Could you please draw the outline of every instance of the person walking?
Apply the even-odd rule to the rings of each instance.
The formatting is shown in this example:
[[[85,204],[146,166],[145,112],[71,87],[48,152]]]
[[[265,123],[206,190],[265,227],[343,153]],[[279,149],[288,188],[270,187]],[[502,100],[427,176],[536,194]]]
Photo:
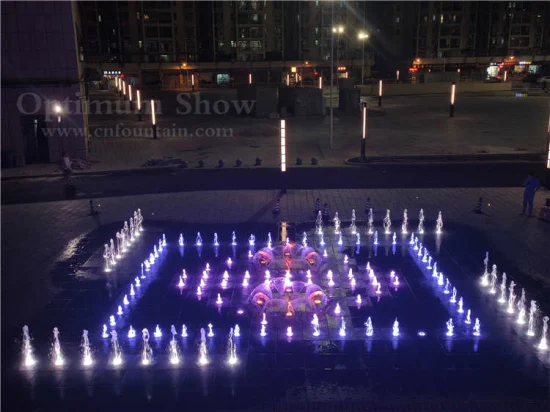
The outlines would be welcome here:
[[[71,175],[73,171],[71,161],[67,152],[63,152],[62,154],[61,165],[62,172],[67,186],[71,185]]]
[[[521,215],[525,215],[526,208],[528,207],[528,212],[529,216],[532,216],[533,207],[534,199],[536,191],[540,188],[540,182],[535,176],[533,172],[529,172],[528,175],[523,184],[524,188],[523,205],[523,209]]]

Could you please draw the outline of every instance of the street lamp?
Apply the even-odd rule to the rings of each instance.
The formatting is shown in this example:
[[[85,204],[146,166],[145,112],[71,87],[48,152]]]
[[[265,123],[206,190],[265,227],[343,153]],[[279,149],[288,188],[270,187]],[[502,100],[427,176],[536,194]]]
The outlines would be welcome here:
[[[344,26],[340,26],[332,28],[333,36],[331,36],[331,54],[330,52],[331,60],[330,87],[330,125],[329,132],[330,144],[329,146],[331,150],[333,147],[333,117],[334,109],[333,94],[334,72],[334,34],[338,34],[338,41],[339,39],[339,34],[344,32]],[[334,2],[331,2],[331,19],[334,23]],[[337,67],[338,65],[338,43],[337,45]]]
[[[362,108],[362,129],[361,150],[361,158],[364,162],[366,159],[366,148],[367,126],[367,116],[368,112],[367,107],[367,103],[363,103]]]
[[[154,99],[151,99],[150,103],[151,111],[151,118],[152,124],[153,138],[156,139],[157,139],[157,129],[156,120],[155,107],[155,103]]]
[[[332,28],[333,33],[337,35],[336,55],[336,63],[337,69],[339,66],[339,43],[340,34],[344,33],[344,26],[340,26],[342,25],[335,27]],[[337,75],[337,80],[338,78],[338,73]]]
[[[54,107],[54,110],[58,117],[58,123],[62,122],[61,121],[62,107],[58,104],[57,103]]]
[[[280,163],[281,163],[280,167],[281,173],[281,189],[282,193],[286,193],[286,122],[283,118],[280,122],[280,136],[281,140],[280,145],[281,159]]]
[[[450,104],[449,111],[449,115],[450,117],[454,117],[455,96],[456,92],[456,85],[453,81],[451,88]]]
[[[359,40],[361,40],[363,44],[362,45],[362,58],[361,85],[365,84],[364,83],[364,75],[365,55],[365,40],[368,39],[369,35],[363,32],[360,32],[358,36]]]

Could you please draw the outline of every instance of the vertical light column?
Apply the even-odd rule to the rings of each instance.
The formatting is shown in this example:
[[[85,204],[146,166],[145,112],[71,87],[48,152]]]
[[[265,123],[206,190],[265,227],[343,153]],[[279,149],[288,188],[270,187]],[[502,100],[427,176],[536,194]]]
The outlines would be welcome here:
[[[368,112],[367,103],[363,103],[362,108],[362,128],[361,149],[361,158],[364,162],[366,159],[366,149],[367,127],[367,118]]]
[[[381,80],[379,80],[378,97],[378,106],[381,107],[382,105],[383,86],[383,81]]]
[[[396,72],[396,81],[399,82],[400,72],[398,69]]]
[[[456,92],[456,84],[453,82],[451,86],[451,93],[450,100],[449,115],[450,117],[454,117],[455,96]]]
[[[252,75],[250,72],[248,76],[249,85],[252,85]]]
[[[126,94],[127,96],[126,89],[126,81],[123,80],[122,83],[123,88],[122,86],[123,96],[124,100],[126,100]]]
[[[319,89],[321,89],[322,91],[323,87],[323,80],[321,75],[319,78]]]
[[[192,81],[192,91],[196,90],[195,89],[195,79],[194,72],[191,77]]]
[[[286,120],[282,119],[280,122],[280,149],[281,157],[280,161],[281,175],[281,189],[282,193],[286,193],[286,173],[287,169],[286,158]]]
[[[506,82],[507,80],[507,71],[504,72],[504,77],[503,81]]]
[[[130,105],[130,111],[132,110],[133,102],[132,90],[132,86],[130,85],[128,85],[128,94]]]
[[[156,118],[155,107],[155,103],[154,99],[151,99],[150,103],[151,111],[151,117],[153,134],[153,138],[156,139],[157,139],[157,131]]]
[[[142,120],[141,105],[141,98],[140,91],[138,90],[136,90],[137,109],[138,113],[138,120],[140,121]]]

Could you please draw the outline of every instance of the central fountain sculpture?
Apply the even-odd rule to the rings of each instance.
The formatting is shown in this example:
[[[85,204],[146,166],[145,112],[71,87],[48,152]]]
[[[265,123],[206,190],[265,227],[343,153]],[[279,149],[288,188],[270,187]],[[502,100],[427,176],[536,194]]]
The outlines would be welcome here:
[[[401,229],[401,233],[405,235],[408,233],[408,213],[407,209],[404,209],[403,215],[403,219]]]
[[[420,209],[419,216],[419,222],[417,230],[418,235],[419,234],[424,234],[424,214],[423,209]]]
[[[371,208],[369,208],[368,213],[368,234],[371,235],[374,233],[374,229],[373,222],[374,222],[373,215],[373,209]]]
[[[388,209],[387,208],[385,217],[383,221],[384,231],[385,229],[385,234],[390,234],[391,232],[391,224],[390,209]]]
[[[145,329],[142,329],[142,337],[143,341],[141,355],[141,364],[145,366],[150,364],[152,361],[153,357],[153,353],[152,349],[149,344],[149,339],[150,337],[149,332],[147,328],[143,328]]]

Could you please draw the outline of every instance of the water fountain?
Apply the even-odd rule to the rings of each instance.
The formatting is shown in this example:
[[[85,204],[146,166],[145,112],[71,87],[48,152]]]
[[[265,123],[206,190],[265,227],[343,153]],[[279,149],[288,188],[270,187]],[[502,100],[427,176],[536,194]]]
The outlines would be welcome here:
[[[219,292],[217,295],[216,304],[218,305],[222,305],[223,302],[221,296]]]
[[[247,257],[249,258],[253,258],[253,255],[251,250],[249,250],[248,253]]]
[[[23,365],[26,367],[31,367],[35,365],[36,361],[32,355],[33,349],[31,344],[31,340],[29,332],[29,328],[26,324],[23,328],[22,349]]]
[[[541,334],[541,338],[539,343],[537,347],[540,350],[545,351],[548,349],[547,338],[548,325],[549,317],[544,315],[543,320],[543,326]]]
[[[481,284],[483,287],[487,287],[489,284],[489,273],[488,269],[489,259],[489,252],[486,252],[486,255],[484,261],[484,272],[481,278]]]
[[[162,332],[158,324],[157,323],[154,333],[154,337],[157,338],[157,339],[162,337]]]
[[[356,285],[356,280],[353,276],[350,281],[350,285],[352,289],[354,289]]]
[[[533,336],[535,335],[534,330],[534,318],[536,311],[537,313],[537,308],[536,301],[532,300],[531,299],[530,307],[528,324],[528,328],[527,335],[529,336]]]
[[[446,323],[447,330],[446,335],[449,337],[453,336],[454,331],[454,327],[452,318],[450,318]]]
[[[336,315],[340,315],[341,313],[341,308],[339,304],[340,303],[337,303],[334,310],[334,314]]]
[[[517,323],[521,325],[525,324],[526,303],[525,289],[523,288],[522,287],[522,291],[520,300],[519,300],[517,305],[518,311]]]
[[[248,287],[249,285],[248,279],[246,277],[243,279],[242,286],[244,287]]]
[[[476,318],[473,329],[473,335],[476,336],[480,336],[480,322],[478,318]]]
[[[129,301],[127,295],[124,295],[123,302],[123,304],[126,305],[124,306],[129,305]]]
[[[157,249],[157,245],[155,243],[153,252],[155,259],[159,258],[159,254]]]
[[[185,324],[182,325],[182,330],[181,335],[183,338],[187,338],[188,336],[187,328]]]
[[[418,251],[419,249],[419,240],[417,236],[415,239],[415,240],[413,248],[413,250]]]
[[[150,265],[154,265],[155,263],[155,257],[154,253],[150,253],[149,258],[149,263]]]
[[[423,263],[426,263],[428,260],[428,253],[427,248],[424,248],[422,260]]]
[[[131,339],[135,338],[136,334],[136,332],[134,328],[130,324],[129,330],[127,335],[129,339]]]
[[[444,294],[449,294],[450,292],[450,282],[448,278],[447,277],[445,281]]]
[[[423,253],[424,248],[425,249],[422,244],[421,242],[419,245],[419,246],[417,254],[417,257],[421,257]]]
[[[248,240],[249,244],[250,247],[254,247],[255,243],[255,236],[252,234],[251,234]]]
[[[203,243],[202,238],[200,232],[197,232],[196,243],[195,241],[195,246],[200,247],[201,247]]]
[[[419,216],[419,223],[417,229],[417,233],[420,234],[424,234],[424,214],[423,209],[420,209]]]
[[[500,288],[500,292],[501,290],[500,296],[498,300],[499,303],[504,304],[506,301],[506,282],[507,278],[506,273],[503,273]]]
[[[356,304],[360,306],[362,303],[362,299],[360,294],[358,294],[356,298]]]
[[[206,286],[206,283],[203,277],[202,279],[201,277],[200,282],[200,287],[203,288]]]
[[[467,324],[471,324],[471,311],[469,308],[467,312],[467,318],[466,316],[465,323]]]
[[[398,337],[400,332],[399,329],[399,323],[397,319],[398,318],[396,318],[393,324],[392,329],[392,334],[394,337]]]
[[[347,265],[349,262],[349,258],[347,254],[344,255],[343,263]]]
[[[200,334],[199,353],[198,363],[202,366],[207,365],[209,362],[206,344],[205,328],[201,328],[200,330]]]
[[[329,279],[328,284],[330,287],[335,286],[335,282],[334,282],[332,273],[330,270],[327,275],[328,279]]]
[[[111,237],[110,242],[110,255],[111,263],[112,265],[116,265],[116,256],[117,254],[115,248],[113,239]]]
[[[64,362],[64,360],[61,349],[59,338],[59,331],[57,327],[53,327],[53,338],[51,355],[54,366],[58,367],[63,366]]]
[[[490,292],[491,294],[495,294],[496,292],[497,272],[497,266],[494,264],[492,267],[492,271],[489,276],[490,276]]]
[[[395,287],[399,286],[400,282],[399,281],[398,275],[397,277],[396,275],[393,281],[393,284]]]
[[[426,268],[428,269],[432,269],[432,264],[431,266],[432,261],[432,257],[430,256],[428,256],[428,259]]]
[[[180,355],[176,338],[177,333],[176,329],[174,325],[171,325],[171,330],[172,338],[169,345],[169,358],[171,365],[175,365],[179,364],[180,360]]]
[[[150,271],[150,267],[151,265],[148,259],[144,261],[145,270],[146,272]]]
[[[180,247],[183,247],[184,245],[184,238],[182,233],[180,233],[178,243]]]
[[[93,360],[91,354],[90,345],[89,343],[88,332],[87,330],[83,330],[82,341],[81,345],[82,349],[82,360],[83,366],[90,366],[93,364]]]
[[[439,276],[437,268],[437,262],[434,262],[432,273],[432,277],[436,277],[437,278]]]
[[[236,324],[234,328],[234,336],[236,337],[240,337],[240,328],[238,324]]]
[[[271,234],[269,231],[268,235],[268,239],[267,246],[270,250],[272,247],[272,241]]]
[[[228,352],[227,363],[231,366],[238,364],[238,360],[236,352],[236,346],[234,340],[234,332],[233,328],[231,328],[229,333],[228,342]]]
[[[322,235],[323,233],[323,222],[322,215],[321,211],[319,211],[315,222],[316,228],[316,232],[318,235]]]
[[[438,216],[436,223],[436,232],[437,234],[441,234],[442,232],[443,224],[442,213],[443,212],[439,211]]]
[[[358,231],[356,234],[356,240],[355,244],[358,246],[362,245],[361,244],[361,239],[360,234]]]
[[[230,268],[233,263],[232,259],[230,258],[232,257],[228,257],[227,261],[226,259],[226,263]]]
[[[337,243],[340,247],[341,246],[343,245],[343,241],[342,234],[340,231]]]
[[[392,245],[396,245],[396,241],[397,237],[396,232],[394,232],[392,238]]]
[[[109,337],[107,325],[105,324],[103,324],[102,331],[102,336],[103,338],[107,338]]]
[[[413,246],[415,243],[415,238],[414,233],[411,233],[411,236],[409,241],[409,245]]]
[[[214,337],[213,326],[210,322],[208,325],[207,325],[209,329],[208,334],[207,336],[210,337]]]
[[[111,327],[115,327],[116,326],[116,322],[114,314],[113,316],[112,314],[109,318],[109,323]]]
[[[120,346],[118,342],[117,333],[116,331],[111,331],[111,348],[112,358],[111,362],[113,366],[118,366],[122,364],[122,352]]]
[[[390,234],[391,232],[391,222],[390,211],[388,208],[386,211],[385,219],[384,217],[383,223],[385,234]]]
[[[161,239],[159,239],[159,243],[158,252],[159,254],[163,252],[164,248],[163,243]]]
[[[178,286],[179,288],[183,288],[185,285],[184,279],[183,276],[180,275],[179,282],[178,281]]]
[[[353,236],[354,235],[357,233],[356,220],[356,218],[355,209],[352,209],[352,215],[351,217],[350,232]]]
[[[261,325],[267,325],[268,323],[266,317],[266,313],[264,312],[263,311],[262,316]]]
[[[119,305],[117,311],[117,315],[121,316],[123,313],[122,306]]]
[[[374,221],[373,216],[373,209],[371,208],[369,208],[368,215],[368,234],[371,235],[372,235],[374,231],[373,224]]]
[[[458,302],[458,308],[457,312],[459,313],[463,313],[464,312],[463,307],[463,299],[461,296]]]
[[[381,283],[379,283],[377,284],[377,288],[375,292],[375,293],[379,295],[382,293],[381,290]]]
[[[341,321],[341,325],[339,331],[339,336],[341,337],[345,337],[346,335],[346,328],[344,318],[342,318]]]
[[[438,286],[443,286],[444,284],[444,276],[442,272],[439,273],[437,284],[438,282]]]
[[[306,232],[304,230],[302,238],[302,243],[303,247],[307,247],[307,240],[308,240]]]
[[[325,245],[324,236],[321,232],[320,237],[320,245],[323,246]]]
[[[135,286],[137,287],[141,287],[141,282],[139,277],[136,277],[135,280]]]
[[[514,313],[514,309],[516,297],[517,297],[514,292],[515,282],[512,280],[510,283],[509,290],[508,305],[507,312],[511,314]]]
[[[219,247],[218,235],[215,231],[213,241],[213,246],[215,247]]]
[[[401,229],[401,233],[403,234],[407,234],[408,232],[408,214],[407,209],[404,209],[403,215],[403,219]]]
[[[141,361],[142,365],[148,365],[152,362],[153,354],[152,348],[150,347],[149,342],[149,334],[148,329],[144,328],[142,331],[143,344],[141,354]]]
[[[456,299],[457,291],[456,287],[453,287],[452,291],[452,295],[450,299],[451,304],[452,303],[456,303],[457,301]]]
[[[111,266],[110,249],[107,243],[106,245],[105,243],[104,248],[103,258],[104,260],[104,271],[106,272],[110,272],[111,270]]]
[[[340,232],[340,226],[341,222],[338,215],[338,212],[335,212],[335,215],[333,219],[335,230],[335,234],[339,234]]]
[[[374,245],[378,245],[379,244],[378,239],[378,231],[376,231],[374,232],[373,243]]]
[[[288,326],[286,332],[286,336],[289,338],[291,338],[293,335],[292,327],[290,326]]]
[[[371,318],[372,317],[368,317],[366,324],[365,322],[366,330],[366,336],[369,337],[373,336],[374,332],[373,325]],[[396,336],[400,333],[399,332],[397,328],[397,335],[393,335]],[[395,327],[395,324],[394,325]],[[394,330],[395,332],[395,329]]]
[[[377,287],[378,286],[378,282],[377,278],[374,274],[373,272],[373,275],[371,277],[371,283],[373,287]]]

